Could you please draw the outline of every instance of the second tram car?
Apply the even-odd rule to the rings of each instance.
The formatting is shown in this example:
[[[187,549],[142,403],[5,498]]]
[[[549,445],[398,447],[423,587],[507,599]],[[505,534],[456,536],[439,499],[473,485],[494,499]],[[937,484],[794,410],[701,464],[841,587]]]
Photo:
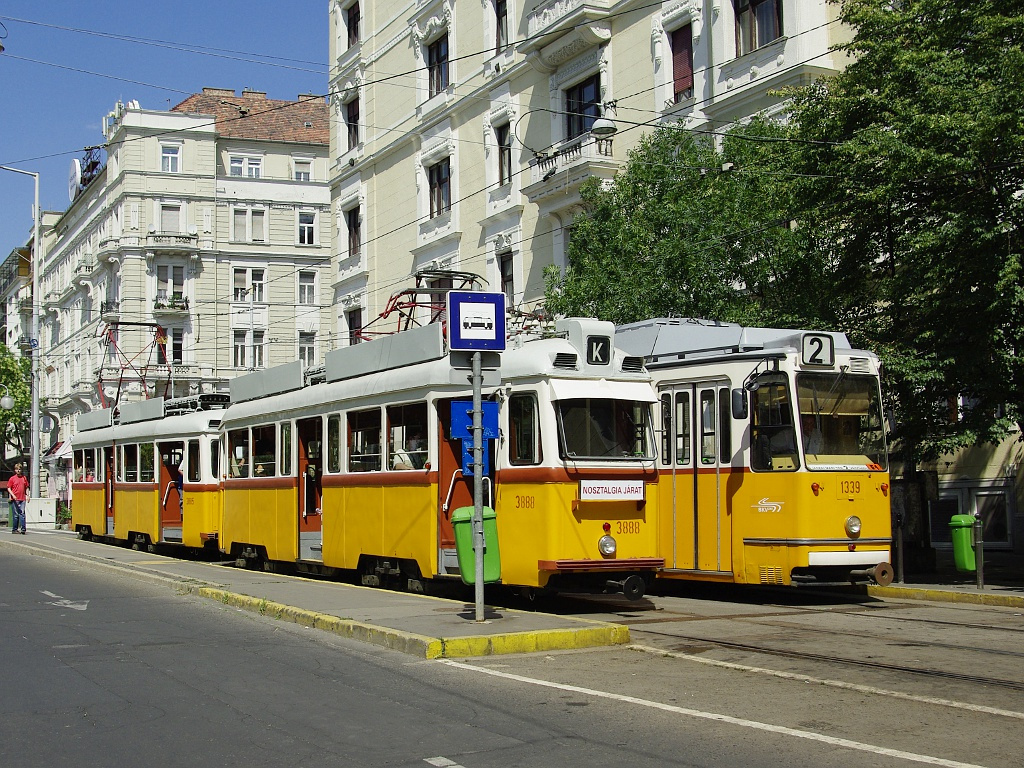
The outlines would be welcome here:
[[[753,584],[789,584],[873,580],[884,585],[892,582],[889,477],[879,382],[879,361],[872,352],[851,349],[844,334],[755,328],[703,320],[663,319],[620,326],[616,341],[627,354],[642,356],[656,386],[658,402],[661,535],[665,577]]]
[[[219,428],[221,409],[228,402],[225,395],[211,394],[173,400],[154,399],[122,404],[115,419],[111,408],[80,415],[74,442],[73,492],[74,500],[72,525],[80,536],[108,538],[139,548],[152,548],[161,543],[198,549],[216,547],[220,522],[219,463]]]
[[[468,359],[446,351],[442,325],[433,324],[330,352],[320,382],[311,379],[298,362],[231,380],[231,405],[223,415],[223,513],[220,547],[241,564],[295,564],[311,570],[358,570],[363,583],[421,590],[429,580],[459,577],[452,511],[472,504],[472,479],[462,472],[463,438],[452,427],[452,403],[471,398]],[[622,355],[614,346],[614,327],[609,323],[571,319],[557,323],[557,337],[515,341],[501,357],[500,370],[485,377],[485,397],[498,403],[500,432],[487,451],[486,505],[494,507],[503,583],[532,591],[564,589],[617,590],[638,599],[663,561],[658,554],[657,469],[650,409],[655,397],[641,358]]]

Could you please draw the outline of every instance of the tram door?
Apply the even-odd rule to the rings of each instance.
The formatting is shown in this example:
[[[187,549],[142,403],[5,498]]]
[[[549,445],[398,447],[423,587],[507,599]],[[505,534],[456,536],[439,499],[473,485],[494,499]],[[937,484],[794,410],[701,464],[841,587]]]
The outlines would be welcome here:
[[[298,440],[298,504],[299,560],[322,561],[322,476],[324,468],[323,459],[323,423],[320,417],[296,421]],[[281,452],[282,462],[290,460],[291,451],[290,424],[281,424]],[[282,474],[288,471],[282,465]]]
[[[105,510],[105,530],[103,535],[114,536],[115,496],[114,492],[115,480],[114,447],[104,447],[103,452],[103,467]]]
[[[158,486],[160,493],[160,511],[161,541],[182,542],[184,490],[183,491],[184,451],[184,443],[180,441],[158,443],[160,456]]]
[[[451,435],[451,399],[437,401],[438,417],[438,544],[439,549],[438,570],[440,574],[459,574],[454,533],[451,523],[451,516],[455,509],[473,505],[473,482],[471,477],[464,477],[461,470],[462,445],[460,439],[453,439]]]
[[[668,517],[671,526],[665,567],[680,570],[691,570],[725,574],[731,572],[732,553],[731,546],[732,531],[730,509],[726,502],[726,488],[732,452],[729,418],[730,396],[727,380],[662,386],[659,391],[662,424],[661,467],[664,476],[668,475],[669,483],[662,482],[662,509],[670,510]]]

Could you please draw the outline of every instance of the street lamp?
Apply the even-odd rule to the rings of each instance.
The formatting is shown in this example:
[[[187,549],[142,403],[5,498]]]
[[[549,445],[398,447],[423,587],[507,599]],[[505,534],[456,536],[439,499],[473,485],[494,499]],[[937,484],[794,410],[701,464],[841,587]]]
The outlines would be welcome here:
[[[30,499],[39,499],[40,448],[39,441],[40,412],[39,391],[39,350],[38,346],[39,324],[39,278],[40,256],[42,245],[40,239],[39,179],[40,174],[1,165],[0,170],[8,171],[34,177],[34,206],[33,213],[34,223],[33,246],[30,266],[32,273],[31,355],[31,387],[32,401],[30,419],[30,463],[29,467]]]
[[[4,410],[12,410],[15,406],[15,399],[9,395],[9,388],[5,385],[0,385],[4,387],[5,393],[4,397],[0,397],[0,407]]]

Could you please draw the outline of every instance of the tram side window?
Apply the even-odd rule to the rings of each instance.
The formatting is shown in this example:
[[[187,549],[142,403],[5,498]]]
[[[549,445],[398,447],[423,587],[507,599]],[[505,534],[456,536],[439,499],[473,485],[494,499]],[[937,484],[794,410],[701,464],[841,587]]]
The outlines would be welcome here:
[[[210,440],[210,461],[211,477],[218,478],[220,477],[219,468],[221,445],[220,439]]]
[[[672,454],[671,450],[673,435],[673,424],[672,415],[671,394],[666,393],[661,395],[660,400],[660,404],[662,423],[661,446],[661,463],[669,466],[672,462]]]
[[[291,422],[285,422],[280,425],[280,471],[282,476],[287,476],[291,475],[292,469],[291,465],[292,461],[292,438],[292,426]]]
[[[676,432],[675,436],[676,446],[676,464],[682,466],[689,466],[691,462],[691,423],[690,392],[676,393],[675,406],[675,414]]]
[[[82,450],[76,450],[73,454],[73,478],[74,482],[80,482],[84,480],[85,474],[85,455],[87,452]],[[87,453],[91,454],[91,450]]]
[[[798,466],[796,435],[793,419],[792,402],[789,393],[788,379],[782,373],[769,378],[762,376],[758,381],[758,386],[751,394],[751,465],[753,469],[763,471],[794,471]]]
[[[122,446],[122,461],[120,462],[121,478],[124,482],[138,482],[138,446],[134,444]]]
[[[153,482],[155,478],[154,472],[155,468],[155,456],[156,454],[153,443],[144,443],[139,445],[139,482]]]
[[[253,459],[254,463],[254,477],[268,477],[276,475],[276,425],[266,425],[252,428]]]
[[[198,440],[188,440],[186,446],[186,473],[187,481],[191,483],[197,483],[201,481],[200,472],[201,467],[200,460],[200,444]]]
[[[509,400],[509,419],[510,429],[509,460],[512,465],[538,465],[542,459],[537,400],[533,393],[519,393],[511,396]]]
[[[716,424],[717,416],[715,406],[715,390],[703,390],[700,394],[701,434],[701,464],[714,464],[716,460]]]
[[[424,402],[387,407],[388,425],[388,446],[389,468],[396,470],[422,469],[425,465],[427,460],[426,427],[427,419],[427,404]]]
[[[103,454],[101,449],[87,449],[85,459],[86,463],[85,472],[85,478],[86,482],[102,482],[104,470],[102,459]]]
[[[378,471],[381,467],[381,413],[379,409],[347,413],[348,428],[348,441],[349,471],[356,472]]]
[[[231,477],[242,478],[249,476],[249,437],[247,429],[229,431],[228,438],[228,452],[230,473]]]
[[[341,471],[341,418],[340,414],[333,414],[328,417],[327,426],[327,471],[333,473],[337,473]]]

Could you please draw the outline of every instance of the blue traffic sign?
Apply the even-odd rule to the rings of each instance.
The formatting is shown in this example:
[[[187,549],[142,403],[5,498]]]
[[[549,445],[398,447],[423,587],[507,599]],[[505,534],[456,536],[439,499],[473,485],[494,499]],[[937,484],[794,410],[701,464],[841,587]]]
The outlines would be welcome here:
[[[503,293],[489,292],[449,291],[447,297],[449,349],[455,351],[504,351],[506,344],[505,297]]]

